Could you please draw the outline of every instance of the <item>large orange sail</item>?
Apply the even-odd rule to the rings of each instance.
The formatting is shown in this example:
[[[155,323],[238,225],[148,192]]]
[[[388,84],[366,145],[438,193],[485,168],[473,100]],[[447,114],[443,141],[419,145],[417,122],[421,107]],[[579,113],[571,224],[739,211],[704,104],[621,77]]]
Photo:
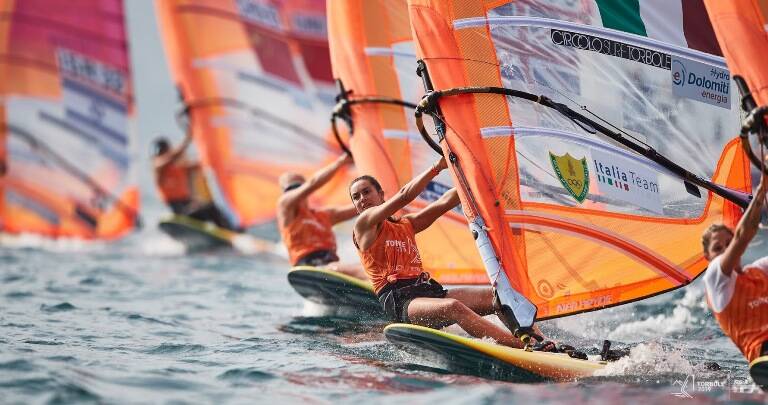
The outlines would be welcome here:
[[[489,275],[513,325],[530,326],[535,319],[546,319],[609,307],[652,296],[688,284],[706,268],[699,237],[704,229],[714,222],[736,223],[750,189],[749,165],[735,136],[739,128],[738,95],[699,1],[591,1],[407,0],[418,56],[423,59],[435,91],[423,104],[445,124],[444,151],[457,157],[451,168]]]
[[[328,118],[332,108],[334,91],[327,43],[325,4],[324,0],[156,0],[156,7],[160,19],[164,42],[172,73],[189,112],[191,129],[215,201],[231,218],[232,222],[245,227],[274,219],[277,198],[280,193],[276,180],[284,170],[307,174],[336,158],[341,151],[330,136]],[[318,202],[349,203],[344,181],[341,177],[320,192]]]
[[[330,0],[328,6],[329,40],[334,77],[340,80],[348,94],[346,99],[358,101],[375,98],[417,103],[422,86],[415,73],[416,61],[405,0]],[[372,175],[380,181],[388,197],[396,192],[416,174],[427,169],[439,156],[427,146],[413,124],[413,107],[381,102],[361,102],[350,107],[353,134],[350,146],[359,172]],[[489,282],[463,215],[459,211],[451,212],[416,237],[425,268],[432,276],[444,283],[457,284],[485,284]],[[436,199],[452,185],[449,174],[442,174],[429,184],[426,191],[415,201],[414,206],[421,207]]]
[[[74,2],[63,2],[52,0],[0,0],[0,177],[0,229],[7,234],[32,233],[54,238],[113,239],[131,230],[136,226],[139,197],[132,161],[136,139],[132,132],[135,110],[122,0],[85,0]]]

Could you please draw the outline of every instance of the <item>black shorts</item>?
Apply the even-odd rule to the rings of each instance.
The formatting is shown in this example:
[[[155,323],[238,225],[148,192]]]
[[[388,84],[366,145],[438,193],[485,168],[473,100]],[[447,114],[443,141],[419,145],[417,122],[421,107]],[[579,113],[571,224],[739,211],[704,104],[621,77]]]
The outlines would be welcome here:
[[[749,368],[750,375],[757,386],[764,390],[768,389],[768,342],[763,342],[760,353],[760,357],[751,362]]]
[[[421,278],[415,278],[415,279],[399,280],[393,284],[389,284],[382,289],[378,295],[379,300],[387,317],[394,322],[410,323],[407,313],[408,307],[411,301],[416,298],[446,298],[447,291],[436,281],[432,279],[425,281]]]
[[[297,266],[313,266],[317,267],[326,265],[330,263],[339,261],[339,259],[335,252],[328,250],[318,250],[310,253],[300,258],[295,264]]]

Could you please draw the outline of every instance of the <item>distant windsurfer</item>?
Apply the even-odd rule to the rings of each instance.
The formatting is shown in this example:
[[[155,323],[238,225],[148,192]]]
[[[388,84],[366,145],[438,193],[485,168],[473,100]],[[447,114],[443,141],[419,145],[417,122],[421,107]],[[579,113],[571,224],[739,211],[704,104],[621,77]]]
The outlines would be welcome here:
[[[191,137],[187,136],[179,146],[173,148],[167,138],[159,137],[154,142],[154,153],[153,162],[157,186],[164,201],[176,215],[184,215],[198,220],[214,222],[219,227],[237,231],[213,202],[199,162],[191,161],[185,157],[185,152],[191,142]]]
[[[447,167],[443,157],[428,170],[420,174],[405,185],[390,200],[385,200],[382,188],[378,181],[371,176],[361,176],[350,183],[350,193],[353,203],[360,214],[355,223],[353,237],[364,268],[374,287],[375,292],[385,312],[392,321],[418,324],[430,327],[440,327],[456,323],[471,335],[479,338],[490,337],[504,345],[521,348],[523,343],[504,328],[482,317],[494,313],[492,287],[456,288],[447,291],[423,269],[418,249],[415,242],[415,234],[427,229],[438,218],[459,204],[457,189],[451,189],[438,199],[419,211],[396,218],[392,216],[415,199],[426,187],[431,180]]]
[[[338,223],[352,219],[357,213],[353,205],[321,208],[310,206],[309,199],[312,194],[330,181],[342,167],[352,162],[351,156],[345,153],[332,163],[316,172],[307,180],[300,174],[288,172],[280,175],[279,184],[284,193],[278,198],[277,221],[283,241],[288,250],[290,262],[294,266],[304,265],[319,266],[365,280],[365,275],[358,264],[339,264],[336,241],[332,226]]]
[[[705,256],[710,262],[704,276],[707,298],[715,316],[722,329],[733,341],[750,363],[750,373],[757,384],[765,388],[768,381],[768,255],[759,259],[746,267],[742,267],[741,258],[758,229],[762,210],[765,204],[768,181],[766,174],[762,174],[760,182],[751,202],[734,231],[721,224],[713,224],[703,233],[702,242]]]

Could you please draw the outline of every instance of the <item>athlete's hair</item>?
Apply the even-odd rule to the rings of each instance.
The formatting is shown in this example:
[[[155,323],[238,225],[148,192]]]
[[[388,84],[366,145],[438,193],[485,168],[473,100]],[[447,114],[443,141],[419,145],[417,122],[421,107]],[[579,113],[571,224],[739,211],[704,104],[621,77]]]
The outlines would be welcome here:
[[[153,155],[158,156],[166,152],[170,149],[170,143],[167,138],[163,137],[159,137],[154,140],[153,149]]]
[[[713,235],[718,232],[722,231],[726,231],[733,237],[733,231],[728,227],[723,224],[717,223],[711,225],[706,229],[702,235],[702,245],[705,256],[709,255],[708,254],[708,249]]]
[[[289,191],[298,187],[305,183],[306,179],[300,174],[292,172],[285,172],[279,176],[278,180],[278,184],[281,189],[285,192]]]
[[[379,182],[373,176],[367,175],[362,175],[352,180],[349,186],[349,190],[350,196],[351,198],[351,187],[357,182],[365,180],[372,184],[375,189],[382,194],[383,190],[383,189]]]

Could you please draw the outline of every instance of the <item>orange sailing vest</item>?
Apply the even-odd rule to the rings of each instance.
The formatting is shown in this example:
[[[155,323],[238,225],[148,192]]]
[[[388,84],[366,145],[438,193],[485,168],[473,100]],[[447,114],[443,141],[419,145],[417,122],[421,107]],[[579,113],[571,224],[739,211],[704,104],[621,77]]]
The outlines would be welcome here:
[[[191,193],[188,169],[183,162],[173,162],[156,171],[156,180],[158,188],[163,199],[167,203],[188,200],[191,198]]]
[[[415,234],[410,219],[402,218],[395,222],[388,220],[383,221],[380,232],[372,245],[366,251],[357,250],[365,271],[370,279],[377,295],[388,283],[393,283],[401,279],[407,279],[419,277],[423,271],[421,259],[415,240]]]
[[[768,340],[768,274],[756,267],[748,267],[740,274],[731,274],[736,277],[734,291],[730,301],[721,312],[713,312],[724,333],[729,336],[736,345],[750,362],[759,357],[762,344]]]
[[[336,241],[332,229],[332,225],[330,215],[328,212],[303,208],[299,208],[293,221],[288,224],[284,227],[280,226],[280,232],[284,243],[287,247],[291,264],[295,264],[301,258],[313,252],[325,250],[336,252]]]

